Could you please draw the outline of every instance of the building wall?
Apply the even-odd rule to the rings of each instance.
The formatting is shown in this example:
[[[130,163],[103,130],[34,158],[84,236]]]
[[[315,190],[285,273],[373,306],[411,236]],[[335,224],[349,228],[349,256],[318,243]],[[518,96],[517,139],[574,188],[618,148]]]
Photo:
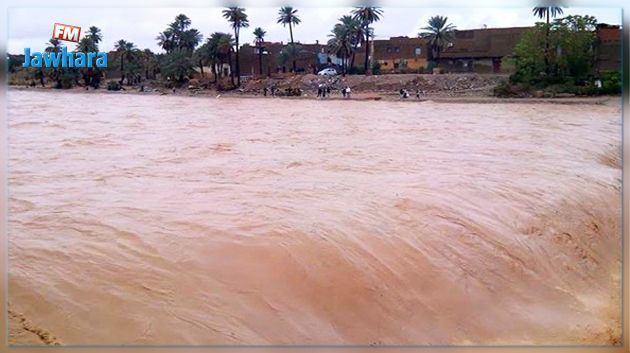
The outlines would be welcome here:
[[[509,59],[522,35],[531,27],[515,27],[513,28],[488,28],[456,31],[453,43],[440,54],[439,66],[449,72],[504,73],[512,73],[514,68]],[[427,68],[432,59],[432,53],[425,40],[415,37],[393,37],[388,39],[372,41],[371,62],[380,64],[380,73],[417,73]],[[598,48],[598,67],[600,71],[619,70],[621,62],[620,51],[621,31],[618,26],[598,25],[597,32],[599,41]],[[336,66],[340,65],[340,60],[330,53],[326,45],[316,44],[300,44],[304,51],[297,61],[298,70],[310,73],[331,65]],[[268,54],[263,56],[263,74],[278,72],[289,72],[292,66],[290,62],[283,65],[278,63],[278,55],[284,44],[267,42],[264,49]],[[257,48],[245,44],[241,49],[240,62],[242,75],[259,75]],[[354,65],[362,69],[365,59],[365,45],[357,48]]]
[[[597,25],[597,36],[598,40],[597,53],[597,70],[601,72],[606,71],[621,71],[621,30],[618,26],[614,26],[603,24]]]
[[[286,44],[281,42],[265,42],[262,58],[263,68],[263,75],[278,72],[289,72],[292,68],[292,61],[281,63],[279,60],[279,55],[282,49]],[[307,73],[311,73],[316,71],[318,67],[318,54],[323,50],[325,50],[325,46],[318,43],[312,44],[305,44],[295,43],[302,48],[302,52],[296,60],[296,66],[298,71],[303,71]],[[258,52],[258,48],[248,44],[241,46],[239,58],[241,74],[245,76],[252,75],[260,75]]]
[[[376,60],[380,65],[380,69],[381,73],[419,73],[424,71],[428,67],[428,62],[426,58],[419,58],[415,58],[405,59],[403,58],[395,59],[391,59],[379,60],[377,57]],[[363,65],[363,61],[359,64]]]
[[[427,67],[427,46],[426,41],[420,38],[400,37],[393,37],[387,40],[373,40],[373,58],[372,62],[379,62],[381,73],[394,73],[417,72]],[[364,58],[365,52],[364,49],[359,57],[363,59],[358,63],[354,64],[364,66]]]

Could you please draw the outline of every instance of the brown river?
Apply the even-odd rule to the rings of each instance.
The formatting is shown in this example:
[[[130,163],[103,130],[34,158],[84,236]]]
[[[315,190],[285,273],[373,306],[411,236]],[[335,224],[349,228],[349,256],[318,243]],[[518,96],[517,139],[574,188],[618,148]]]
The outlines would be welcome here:
[[[404,344],[608,344],[620,341],[621,215],[621,109],[614,105],[504,104],[477,104],[229,98],[11,91],[9,95],[9,291],[12,343],[111,344],[261,344],[399,345]]]

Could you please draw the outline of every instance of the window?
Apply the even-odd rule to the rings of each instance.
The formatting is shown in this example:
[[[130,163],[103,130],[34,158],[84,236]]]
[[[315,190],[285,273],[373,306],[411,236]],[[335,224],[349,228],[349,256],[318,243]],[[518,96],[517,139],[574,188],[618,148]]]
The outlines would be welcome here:
[[[420,47],[416,47],[414,51],[415,55],[417,56],[421,55],[421,51],[422,52]]]
[[[387,47],[387,51],[386,49],[387,53],[392,53],[392,48],[391,47]]]
[[[399,53],[400,52],[400,48],[399,47],[395,47],[395,53]]]

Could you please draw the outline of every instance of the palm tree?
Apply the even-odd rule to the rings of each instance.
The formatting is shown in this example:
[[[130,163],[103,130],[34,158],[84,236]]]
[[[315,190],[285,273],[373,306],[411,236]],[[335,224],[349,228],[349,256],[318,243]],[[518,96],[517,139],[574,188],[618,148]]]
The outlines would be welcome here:
[[[234,84],[231,58],[231,54],[233,50],[234,40],[230,33],[214,32],[207,40],[207,59],[211,64],[212,71],[214,75],[214,81],[217,82],[217,76],[222,76],[220,71],[216,69],[218,65],[221,69],[226,60],[229,64],[232,84]]]
[[[45,49],[46,52],[51,53],[59,53],[61,50],[61,44],[60,40],[51,38],[46,45],[48,45]],[[61,78],[62,68],[55,68],[49,72],[52,79],[57,81],[57,88],[61,88]],[[45,87],[44,78],[44,74],[42,70],[40,78],[41,85]]]
[[[352,45],[351,57],[351,61],[349,67],[350,68],[354,67],[355,58],[358,47],[361,42],[364,35],[364,29],[359,19],[353,16],[346,15],[339,18],[340,24],[344,26],[350,37],[350,41]]]
[[[76,51],[85,53],[90,52],[96,52],[98,51],[98,47],[94,41],[89,37],[85,36],[78,42]]]
[[[48,43],[46,44],[48,45],[45,50],[47,52],[57,53],[59,52],[61,48],[61,44],[60,40],[56,39],[50,39]]]
[[[179,33],[178,38],[179,39],[178,48],[193,51],[198,44],[202,41],[202,34],[198,30],[193,28],[193,29],[186,30]]]
[[[202,40],[202,35],[197,29],[189,28],[191,24],[191,20],[184,14],[180,14],[175,17],[174,22],[170,23],[166,29],[162,32],[160,32],[156,38],[160,47],[165,50],[167,54],[176,49],[184,49],[188,52],[188,56],[192,55],[193,51]]]
[[[99,28],[95,26],[90,26],[87,35],[85,36],[78,42],[76,51],[85,53],[90,52],[98,52],[98,43],[102,40],[102,36],[101,32]]]
[[[343,16],[339,19],[340,23],[336,24],[329,35],[328,45],[336,55],[342,58],[342,75],[345,76],[347,69],[347,63],[348,59],[353,52],[354,41],[356,38],[356,32],[354,28],[355,21],[352,16]]]
[[[124,71],[124,60],[126,55],[136,49],[135,45],[131,42],[128,42],[122,39],[115,43],[115,50],[120,53],[121,67],[121,82],[124,81],[125,76]]]
[[[145,72],[145,78],[147,79],[154,78],[156,71],[158,67],[158,62],[155,54],[149,49],[144,49],[141,54],[142,67],[144,68]]]
[[[177,32],[182,32],[188,28],[191,24],[191,19],[184,14],[180,14],[175,17],[175,21],[174,22],[170,24],[170,28]]]
[[[218,74],[217,65],[221,62],[220,54],[218,49],[221,38],[222,33],[216,32],[211,34],[211,35],[206,41],[207,46],[205,48],[206,60],[211,64],[211,70],[214,75],[214,81],[216,84]]]
[[[380,20],[383,13],[382,9],[375,7],[356,7],[352,12],[355,18],[361,22],[363,29],[364,40],[365,46],[365,58],[364,69],[367,76],[369,69],[369,64],[370,34],[369,26],[374,23]]]
[[[440,55],[442,51],[447,45],[453,41],[453,35],[456,28],[453,24],[447,24],[448,17],[438,16],[432,16],[428,22],[428,26],[421,29],[425,30],[417,35],[423,39],[427,40],[430,47],[435,62],[439,64]]]
[[[259,69],[260,75],[263,75],[262,58],[264,47],[264,36],[266,35],[266,31],[265,31],[260,27],[256,27],[253,33],[255,36],[255,44],[257,48],[258,52]]]
[[[101,42],[102,38],[101,30],[98,27],[94,26],[90,26],[88,30],[88,35],[87,33],[86,38],[90,39],[94,44],[98,45],[99,42]]]
[[[563,14],[563,11],[561,7],[533,7],[532,11],[534,15],[541,19],[546,18],[545,48],[544,58],[545,68],[547,75],[549,72],[549,47],[550,25],[550,16],[555,18],[558,15]]]
[[[277,23],[281,23],[284,27],[289,26],[290,38],[291,46],[294,47],[293,26],[297,25],[301,23],[301,19],[297,15],[298,10],[293,8],[294,7],[286,6],[279,9]],[[296,71],[296,63],[295,57],[292,64],[294,74]]]
[[[163,32],[160,32],[156,39],[158,41],[158,45],[168,53],[169,53],[173,50],[175,46],[174,41],[174,34],[172,30],[168,29]]]
[[[240,29],[249,27],[249,22],[244,8],[234,7],[230,7],[223,11],[223,17],[227,19],[231,24],[234,31],[235,44],[236,50],[236,64],[237,86],[240,86],[240,73],[239,50],[239,39]]]
[[[206,60],[208,56],[209,47],[209,43],[207,41],[194,51],[193,57],[193,61],[199,66],[201,77],[205,77],[204,69],[204,63]]]

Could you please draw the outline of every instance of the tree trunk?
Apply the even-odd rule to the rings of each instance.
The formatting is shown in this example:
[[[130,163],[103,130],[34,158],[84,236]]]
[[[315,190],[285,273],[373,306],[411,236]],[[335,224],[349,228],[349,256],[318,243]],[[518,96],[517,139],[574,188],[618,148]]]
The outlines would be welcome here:
[[[439,70],[439,62],[441,53],[441,49],[440,46],[437,46],[436,49],[436,66]]]
[[[200,69],[201,77],[204,77],[205,76],[203,68],[203,63],[201,59],[199,61],[199,65]]]
[[[230,70],[230,78],[232,86],[235,86],[234,77],[234,70],[231,68],[233,68],[232,61],[231,50],[228,54],[228,58]]]
[[[259,73],[262,77],[263,74],[262,59],[262,47],[259,47],[258,60],[259,58]]]
[[[124,52],[122,52],[121,55],[121,81],[124,80]]]
[[[239,88],[241,83],[240,74],[240,70],[239,51],[239,34],[237,28],[235,28],[235,35],[236,55],[236,65],[237,85]]]
[[[366,43],[365,50],[365,58],[364,67],[365,75],[368,75],[369,50],[370,46],[369,33],[369,26],[366,22],[365,29],[365,45]]]
[[[350,64],[350,68],[351,70],[354,66],[355,58],[357,49],[359,44],[359,40],[357,39],[355,44],[354,45],[351,60]]]
[[[296,64],[295,51],[293,35],[292,30],[292,24],[289,22],[290,35],[291,45],[292,46],[291,51],[293,59],[292,65],[294,74],[296,73]]]
[[[544,60],[545,68],[545,72],[548,76],[550,72],[549,63],[549,42],[550,30],[549,26],[550,22],[549,10],[548,8],[546,15],[546,23],[545,44]]]

